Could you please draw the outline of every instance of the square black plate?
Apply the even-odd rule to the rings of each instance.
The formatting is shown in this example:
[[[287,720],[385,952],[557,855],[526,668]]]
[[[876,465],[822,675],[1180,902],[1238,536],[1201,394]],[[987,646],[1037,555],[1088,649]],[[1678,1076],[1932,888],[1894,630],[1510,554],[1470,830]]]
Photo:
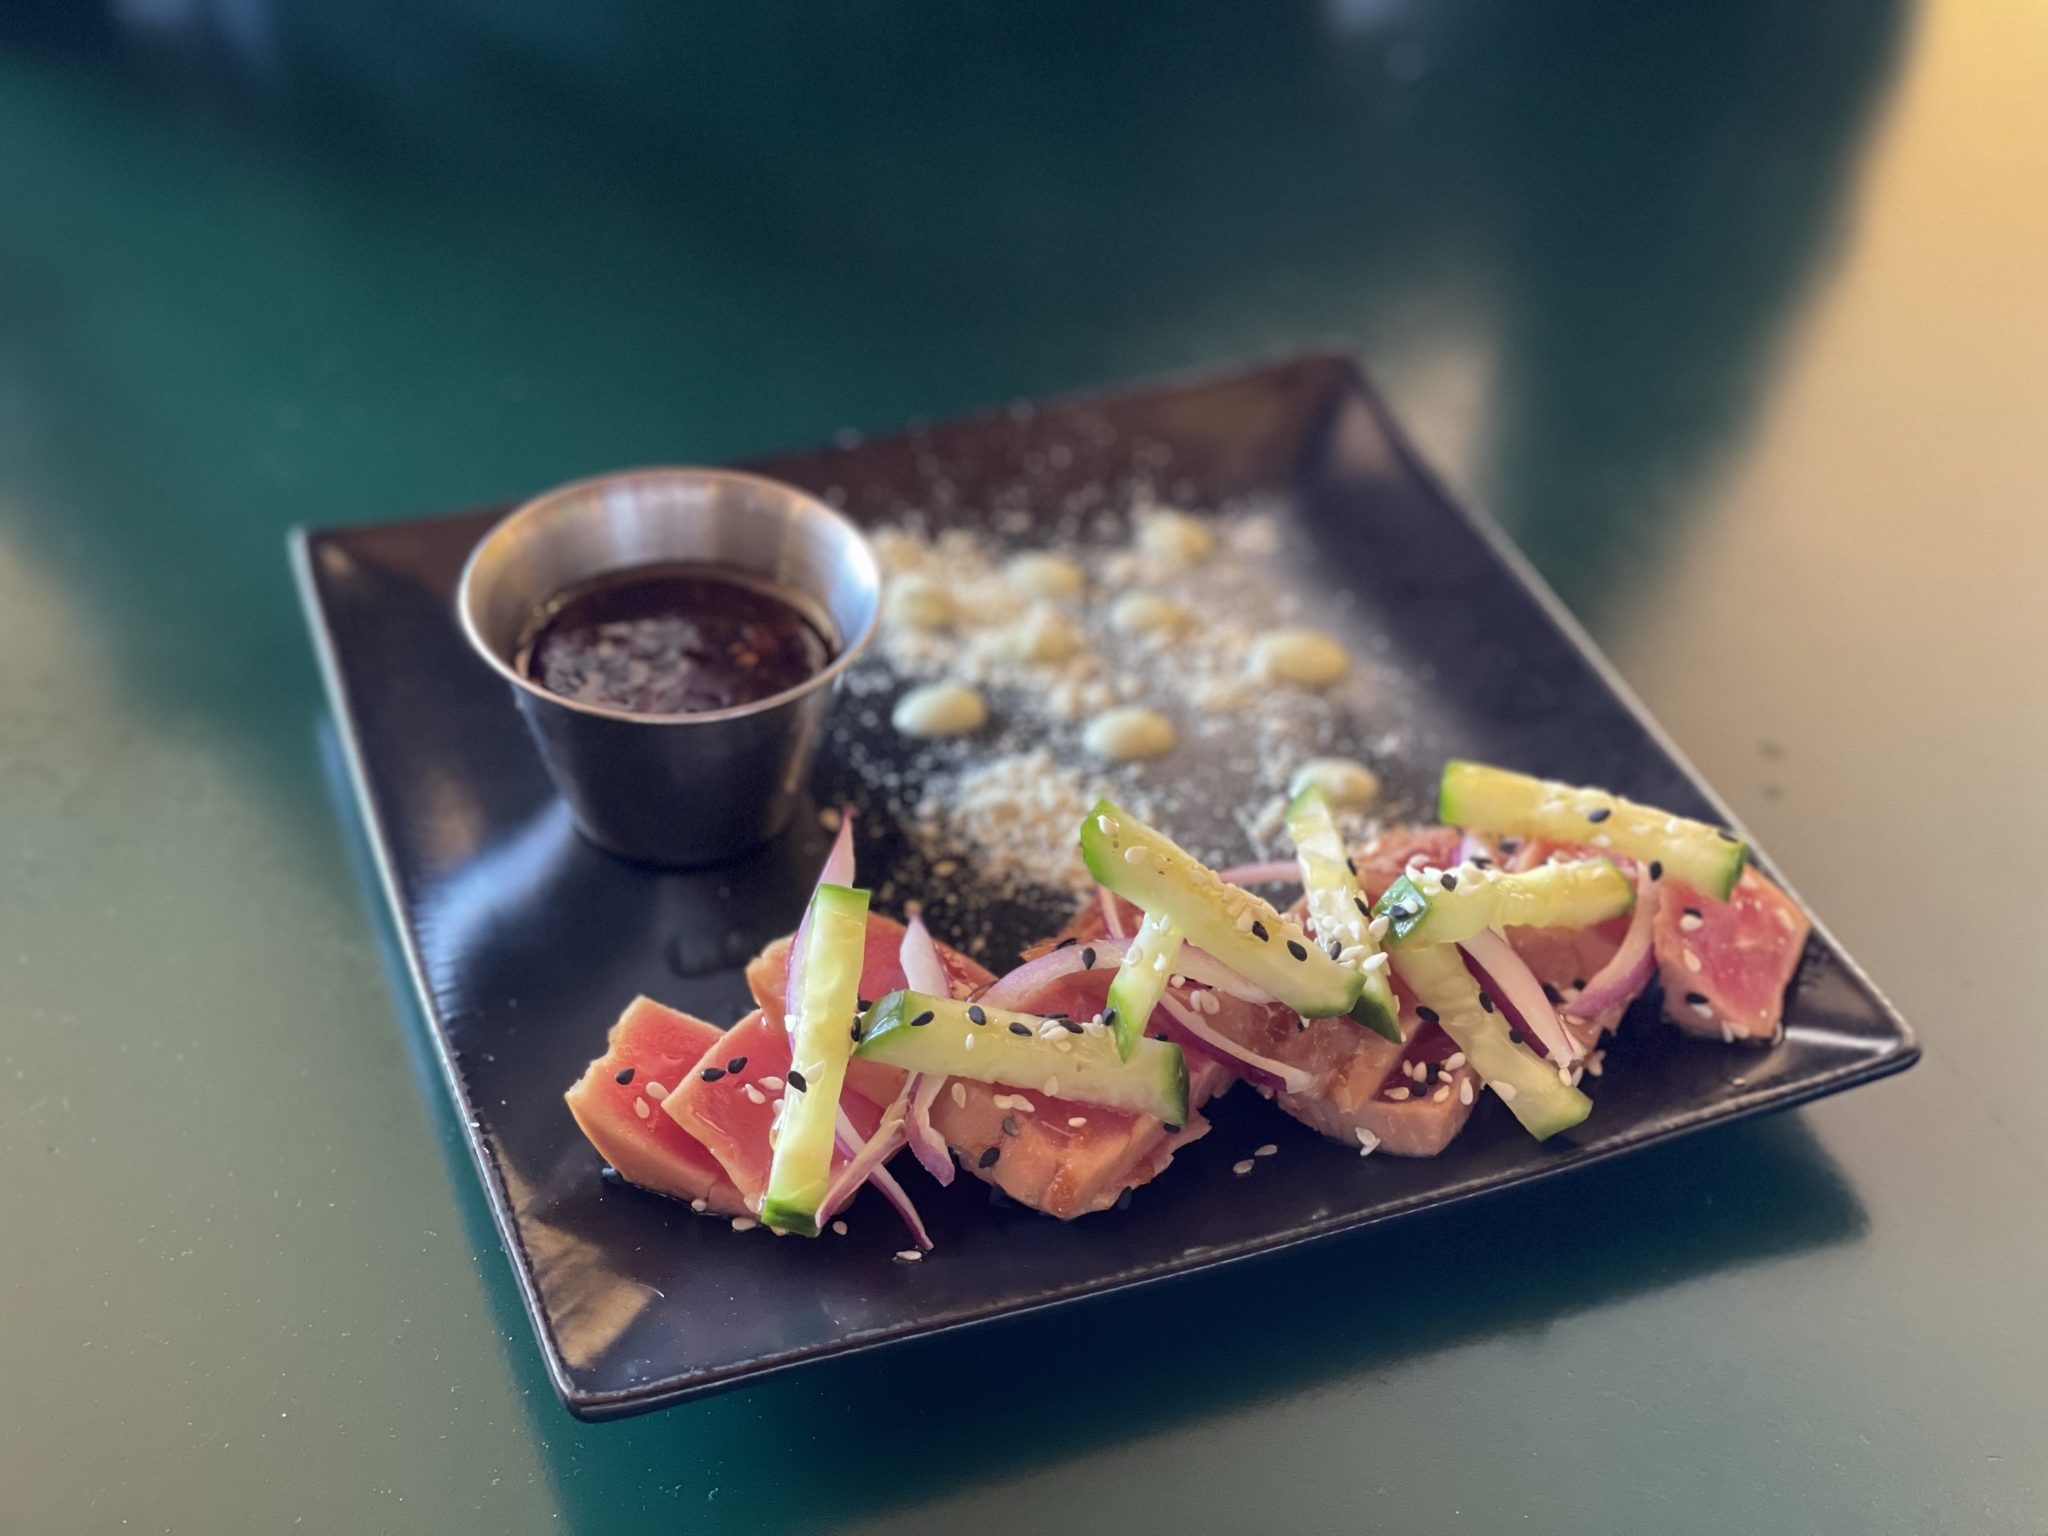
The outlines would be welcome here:
[[[735,1233],[662,1200],[607,1183],[560,1100],[626,999],[642,991],[716,1021],[737,1018],[748,1004],[740,966],[766,940],[792,927],[824,848],[809,819],[757,858],[713,872],[665,874],[620,863],[583,845],[551,794],[501,682],[466,651],[451,604],[458,568],[498,511],[299,535],[294,547],[304,596],[382,877],[440,1058],[557,1389],[572,1412],[591,1419],[628,1414],[822,1358],[1216,1264],[1557,1173],[1686,1132],[1809,1099],[1906,1068],[1918,1055],[1910,1030],[1827,935],[1817,928],[1788,1003],[1785,1041],[1770,1052],[1731,1051],[1641,1020],[1618,1037],[1589,1123],[1541,1147],[1496,1112],[1483,1115],[1437,1160],[1364,1159],[1313,1136],[1242,1091],[1214,1105],[1215,1128],[1125,1211],[1068,1224],[991,1203],[977,1180],[915,1184],[939,1251],[920,1266],[890,1261],[903,1237],[871,1193],[854,1208],[852,1236],[811,1242]],[[1446,494],[1348,359],[1316,356],[1231,374],[1028,408],[751,466],[835,499],[864,521],[920,507],[959,522],[990,506],[1048,509],[1144,480],[1197,508],[1254,495],[1279,505],[1302,583],[1326,595],[1369,553],[1372,580],[1357,583],[1341,624],[1388,663],[1404,728],[1388,777],[1395,794],[1420,799],[1445,755],[1474,756],[1617,791],[1685,813],[1729,820],[1500,533]],[[862,844],[863,882],[909,871],[910,850],[871,817]],[[842,735],[820,765],[820,797],[853,792]],[[1250,1193],[1229,1165],[1266,1139],[1283,1146]],[[1010,951],[1044,931],[1044,911],[1011,913]]]

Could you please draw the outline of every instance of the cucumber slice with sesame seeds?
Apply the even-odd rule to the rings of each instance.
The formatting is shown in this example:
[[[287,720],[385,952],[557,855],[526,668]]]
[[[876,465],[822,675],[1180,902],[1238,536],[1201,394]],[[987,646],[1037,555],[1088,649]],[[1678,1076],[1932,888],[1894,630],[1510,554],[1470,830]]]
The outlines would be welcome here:
[[[1483,764],[1454,760],[1445,764],[1439,790],[1439,819],[1467,831],[1498,835],[1534,835],[1558,842],[1606,848],[1645,863],[1660,862],[1663,873],[1715,900],[1725,902],[1743,868],[1748,845],[1722,829],[1629,801],[1601,790],[1543,780]]]
[[[1104,1016],[1122,1055],[1128,1059],[1165,991],[1184,942],[1174,918],[1161,913],[1148,913],[1132,940],[1108,992]]]
[[[792,1063],[787,1072],[783,1111],[773,1134],[772,1162],[759,1216],[770,1227],[807,1236],[818,1234],[817,1212],[829,1189],[841,1087],[853,1048],[852,1030],[865,954],[869,892],[822,884],[814,896],[798,974],[790,998]]]
[[[1464,941],[1488,929],[1512,926],[1578,928],[1631,912],[1636,889],[1612,862],[1599,859],[1546,864],[1525,872],[1510,873],[1467,865],[1436,873],[1402,874],[1383,894],[1374,914],[1389,918],[1385,943],[1389,950]]]
[[[1581,1123],[1592,1110],[1590,1098],[1560,1077],[1558,1068],[1512,1038],[1507,1020],[1483,1006],[1478,985],[1466,969],[1454,944],[1390,951],[1393,967],[1415,999],[1422,1018],[1433,1018],[1466,1056],[1468,1063],[1539,1142]]]
[[[854,1056],[933,1076],[955,1077],[1040,1093],[1064,1100],[1155,1116],[1170,1125],[1185,1126],[1189,1111],[1188,1075],[1184,1055],[1176,1044],[1140,1036],[1126,1060],[1109,1029],[1097,1024],[1047,1018],[900,990],[881,999],[869,1010],[865,1035]]]
[[[1365,902],[1327,798],[1320,788],[1310,785],[1294,797],[1287,811],[1287,826],[1302,872],[1307,904],[1316,938],[1326,944],[1333,939],[1343,944],[1337,960],[1358,969],[1362,979],[1360,995],[1351,1016],[1390,1042],[1400,1043],[1399,1012],[1372,927],[1372,914]]]
[[[1080,841],[1084,862],[1096,882],[1147,912],[1172,918],[1186,943],[1197,947],[1265,989],[1287,1007],[1308,1018],[1348,1015],[1358,1002],[1364,979],[1354,967],[1340,964],[1314,945],[1300,927],[1257,896],[1230,884],[1157,831],[1105,799],[1097,803],[1081,826]]]

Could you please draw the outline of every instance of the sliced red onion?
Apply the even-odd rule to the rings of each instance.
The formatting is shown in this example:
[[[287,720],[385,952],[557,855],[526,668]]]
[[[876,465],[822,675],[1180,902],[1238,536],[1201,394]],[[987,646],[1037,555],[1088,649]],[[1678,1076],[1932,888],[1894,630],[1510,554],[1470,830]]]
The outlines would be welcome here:
[[[1088,968],[1088,956],[1098,965],[1107,960],[1120,961],[1125,951],[1124,943],[1112,940],[1095,940],[1061,946],[1023,964],[991,984],[977,999],[982,1005],[1021,1011],[1036,994],[1052,982]]]
[[[912,1074],[905,1086],[909,1107],[903,1133],[920,1165],[942,1186],[951,1184],[956,1168],[950,1151],[931,1123],[930,1110],[945,1082],[942,1077]],[[906,981],[912,989],[934,996],[951,997],[952,979],[919,913],[912,915],[898,953]]]
[[[919,1214],[907,1194],[886,1168],[878,1164],[870,1169],[865,1178],[889,1201],[906,1224],[920,1248],[930,1250],[933,1245]],[[835,1146],[851,1158],[858,1158],[866,1146],[842,1105],[838,1110],[835,1131]]]
[[[1632,1001],[1647,985],[1654,969],[1653,932],[1662,885],[1650,879],[1646,869],[1636,869],[1637,900],[1629,927],[1615,955],[1589,981],[1567,1008],[1570,1015],[1588,1020],[1609,1009]]]
[[[1176,964],[1177,972],[1189,980],[1228,994],[1252,1004],[1268,1004],[1276,1001],[1274,995],[1205,951],[1191,946],[1184,946]]]
[[[1289,859],[1253,863],[1235,866],[1218,871],[1219,878],[1228,884],[1243,885],[1301,885],[1302,875],[1297,861]]]
[[[1541,1041],[1551,1061],[1570,1065],[1584,1054],[1579,1041],[1565,1028],[1533,972],[1498,930],[1487,930],[1458,945],[1470,969],[1475,969],[1517,1028]]]
[[[903,1121],[908,1111],[914,1082],[907,1077],[902,1089],[883,1113],[873,1135],[855,1150],[844,1167],[833,1177],[817,1217],[821,1225],[837,1212],[886,1160],[904,1145]]]
[[[1121,941],[1127,937],[1123,931],[1116,896],[1105,887],[1098,886],[1098,901],[1103,917],[1107,935],[1112,939]]]
[[[942,1186],[950,1186],[957,1167],[948,1146],[932,1124],[931,1110],[946,1081],[942,1076],[914,1075],[909,1115],[905,1125],[906,1138],[914,1157],[930,1176]]]
[[[1204,1018],[1168,992],[1161,997],[1160,1005],[1176,1025],[1200,1042],[1202,1046],[1227,1061],[1244,1077],[1255,1084],[1291,1093],[1305,1092],[1314,1082],[1311,1074],[1247,1050],[1218,1031]]]

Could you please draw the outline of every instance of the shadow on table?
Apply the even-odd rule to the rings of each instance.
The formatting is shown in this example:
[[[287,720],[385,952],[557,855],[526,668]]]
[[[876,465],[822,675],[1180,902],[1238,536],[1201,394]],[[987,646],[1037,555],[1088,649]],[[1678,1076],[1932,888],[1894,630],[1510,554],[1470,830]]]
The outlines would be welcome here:
[[[379,940],[422,1096],[431,1109],[482,1280],[570,1530],[597,1533],[638,1515],[701,1511],[691,1529],[810,1530],[826,1520],[863,1517],[1188,1422],[1492,1337],[1544,1331],[1566,1317],[1638,1294],[1800,1251],[1858,1240],[1868,1224],[1855,1194],[1796,1114],[1738,1123],[1520,1189],[1143,1289],[827,1362],[726,1395],[611,1424],[581,1424],[556,1402],[444,1085],[389,922],[377,912]],[[1410,1296],[1397,1336],[1356,1300],[1358,1276],[1398,1272]],[[1001,1381],[1004,1421],[1032,1426],[1029,1437],[991,1436],[950,1386]],[[371,907],[377,906],[367,847],[352,821],[349,845]],[[1257,1328],[1218,1327],[1229,1318],[1258,1318]],[[325,736],[330,773],[340,773],[331,735]]]

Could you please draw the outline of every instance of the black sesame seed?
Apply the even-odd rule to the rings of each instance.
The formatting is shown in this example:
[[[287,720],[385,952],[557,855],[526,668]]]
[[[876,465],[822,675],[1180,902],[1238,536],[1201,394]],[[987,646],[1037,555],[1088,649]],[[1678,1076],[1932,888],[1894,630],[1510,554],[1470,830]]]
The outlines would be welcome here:
[[[1084,969],[1092,969],[1096,962],[1096,951],[1090,947],[1082,950],[1081,958]]]
[[[792,1066],[785,1075],[785,1079],[789,1088],[799,1092],[807,1092],[807,1083],[802,1073]]]
[[[1685,916],[1697,919],[1702,919],[1702,914],[1700,909],[1690,906],[1683,909]]]
[[[1588,822],[1597,823],[1604,822],[1612,813],[1610,807],[1598,807],[1587,813]]]
[[[616,1082],[622,1085],[631,1084],[635,1075],[635,1068],[627,1067],[616,1074]]]
[[[1588,983],[1582,978],[1574,980],[1571,984],[1576,991],[1583,991]]]
[[[1517,838],[1504,838],[1500,844],[1500,849],[1503,855],[1511,856],[1518,851],[1521,845],[1521,840]]]
[[[970,1005],[967,1010],[967,1016],[972,1023],[978,1026],[985,1025],[987,1021],[986,1011],[978,1005]]]
[[[715,1067],[710,1067],[702,1070],[700,1074],[701,1079],[707,1083],[717,1082],[727,1074],[723,1068]]]
[[[1155,1040],[1163,1042],[1167,1040],[1168,1036],[1162,1031],[1153,1031],[1149,1037]]]
[[[1345,860],[1347,868],[1353,877],[1356,878],[1359,872],[1354,858],[1347,854]]]
[[[909,1021],[910,1027],[920,1027],[928,1025],[932,1022],[935,1016],[933,1010],[925,1010],[918,1014]]]
[[[1334,961],[1341,957],[1342,947],[1340,940],[1332,939],[1328,946],[1329,957]]]
[[[1493,860],[1483,855],[1474,855],[1470,861],[1477,868],[1485,869],[1493,867]]]
[[[1440,884],[1445,891],[1455,890],[1457,883],[1457,876],[1451,872],[1446,872],[1442,874]]]
[[[991,1145],[978,1157],[978,1168],[987,1169],[993,1166],[998,1160],[1000,1156],[1000,1145]]]
[[[730,1059],[726,1064],[726,1069],[728,1073],[736,1074],[743,1071],[747,1064],[748,1057],[742,1055]]]
[[[1489,994],[1482,989],[1479,994],[1479,1000],[1483,1010],[1489,1014],[1495,1012],[1495,1003]]]
[[[1290,939],[1287,942],[1287,948],[1291,956],[1298,961],[1306,961],[1308,953],[1305,947],[1297,941]]]
[[[1710,1000],[1703,994],[1695,992],[1690,992],[1685,995],[1685,1001],[1690,1005],[1707,1005]]]
[[[1060,950],[1073,946],[1079,942],[1078,937],[1069,937],[1061,940],[1054,946],[1055,950]]]
[[[1117,1210],[1127,1210],[1132,1202],[1134,1194],[1133,1190],[1127,1187],[1116,1197],[1115,1206]]]
[[[1361,916],[1369,919],[1371,915],[1370,906],[1362,896],[1354,896],[1354,904]]]
[[[1433,1009],[1427,1006],[1418,1006],[1416,1010],[1417,1017],[1425,1024],[1436,1024],[1439,1020],[1439,1014]]]
[[[851,1025],[851,1039],[857,1043],[863,1039],[863,1021],[860,1017],[856,1016]]]
[[[1030,1026],[1018,1021],[1012,1021],[1008,1027],[1012,1034],[1029,1038],[1032,1032]]]
[[[1084,1032],[1082,1025],[1068,1018],[1061,1016],[1058,1021],[1069,1032],[1077,1035]]]
[[[1422,908],[1409,903],[1403,902],[1395,905],[1389,909],[1390,915],[1397,921],[1406,922],[1417,916]]]
[[[1181,1133],[1183,1128],[1181,1125],[1170,1123],[1164,1123],[1162,1128],[1165,1133],[1171,1135],[1177,1135]]]
[[[1261,921],[1254,920],[1250,931],[1255,938],[1262,942],[1268,941],[1270,936]]]
[[[1741,841],[1733,832],[1726,829],[1716,829],[1718,834],[1723,840],[1731,842]]]
[[[1542,982],[1542,989],[1547,1000],[1554,1006],[1561,1005],[1563,1001],[1562,995],[1554,985],[1548,982]]]
[[[857,997],[856,1002],[856,1012],[865,1013],[872,1005],[871,1000]]]
[[[1519,1045],[1524,1042],[1524,1036],[1521,1030],[1511,1027],[1509,1031],[1509,1039],[1511,1043]]]
[[[1117,1009],[1113,1007],[1108,1007],[1103,1010],[1101,1017],[1105,1026],[1113,1025],[1117,1016]]]
[[[1660,860],[1652,860],[1649,866],[1649,876],[1653,882],[1661,879],[1664,867]]]
[[[1004,1134],[1013,1137],[1020,1134],[1020,1129],[1014,1117],[1005,1116],[1001,1123],[1001,1128]]]

